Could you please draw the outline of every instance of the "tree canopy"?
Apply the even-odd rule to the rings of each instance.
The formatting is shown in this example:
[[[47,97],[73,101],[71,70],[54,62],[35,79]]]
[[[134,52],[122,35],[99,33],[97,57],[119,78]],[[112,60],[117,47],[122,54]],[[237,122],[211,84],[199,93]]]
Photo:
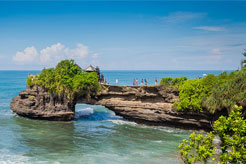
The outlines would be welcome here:
[[[73,101],[76,95],[77,96],[91,95],[99,91],[100,87],[98,80],[98,76],[97,73],[93,72],[90,73],[86,72],[82,72],[80,68],[75,64],[74,60],[62,60],[62,61],[58,63],[56,67],[54,68],[43,69],[41,73],[37,75],[33,76],[29,76],[27,79],[27,84],[31,87],[35,85],[38,85],[48,90],[49,93],[54,94],[65,95],[68,99],[69,101]]]

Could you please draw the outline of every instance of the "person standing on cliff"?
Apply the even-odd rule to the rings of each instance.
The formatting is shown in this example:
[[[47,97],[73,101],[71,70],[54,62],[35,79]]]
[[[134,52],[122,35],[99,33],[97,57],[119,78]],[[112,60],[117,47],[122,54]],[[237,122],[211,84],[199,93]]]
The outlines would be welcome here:
[[[155,85],[157,85],[157,78],[155,78]]]
[[[116,85],[118,85],[118,79],[116,79]]]
[[[147,79],[145,79],[145,84],[147,87]]]
[[[138,86],[138,78],[136,78],[136,86]]]
[[[143,78],[141,81],[141,85],[145,84],[143,82]]]

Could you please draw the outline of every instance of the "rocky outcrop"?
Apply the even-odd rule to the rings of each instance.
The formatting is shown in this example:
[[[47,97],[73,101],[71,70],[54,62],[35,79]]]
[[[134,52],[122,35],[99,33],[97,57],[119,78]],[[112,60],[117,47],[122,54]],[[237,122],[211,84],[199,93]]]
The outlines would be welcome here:
[[[210,130],[211,126],[210,122],[211,122],[213,117],[208,113],[178,112],[172,103],[179,101],[178,92],[176,88],[170,87],[166,87],[163,85],[159,85],[157,86],[105,86],[101,93],[100,93],[95,97],[89,100],[83,99],[78,99],[77,102],[91,104],[102,105],[115,112],[116,114],[121,116],[128,120],[134,121],[138,123],[150,125],[167,126],[175,127],[185,129]]]
[[[21,116],[37,119],[55,120],[62,121],[69,121],[74,119],[75,108],[75,104],[68,103],[68,102],[64,96],[62,96],[54,95],[50,94],[42,88],[37,86],[32,87],[34,88],[28,88],[25,90],[20,92],[19,94],[20,95],[13,98],[10,104],[11,110]]]
[[[211,128],[210,123],[213,120],[211,115],[207,113],[198,113],[178,112],[173,105],[174,102],[179,101],[178,92],[175,88],[170,87],[166,87],[162,85],[154,86],[120,86],[104,85],[98,94],[90,97],[86,96],[88,98],[82,97],[76,97],[73,104],[69,104],[64,96],[52,95],[43,89],[37,86],[23,91],[18,96],[13,99],[10,105],[12,110],[19,115],[27,117],[39,119],[58,120],[68,121],[74,119],[75,105],[77,103],[81,103],[97,105],[102,105],[115,112],[116,114],[121,116],[128,120],[134,121],[138,123],[151,125],[168,126],[181,128],[185,129],[208,130]]]

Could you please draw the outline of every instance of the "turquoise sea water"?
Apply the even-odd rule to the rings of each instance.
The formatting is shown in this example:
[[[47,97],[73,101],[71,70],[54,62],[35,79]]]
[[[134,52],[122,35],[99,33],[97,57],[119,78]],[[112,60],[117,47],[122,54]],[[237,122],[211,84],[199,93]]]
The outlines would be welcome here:
[[[109,110],[102,106],[92,106],[80,104],[76,105],[76,120],[69,122],[53,122],[27,119],[17,116],[11,112],[9,105],[12,98],[17,95],[20,91],[25,89],[26,83],[25,83],[28,73],[39,73],[39,71],[0,71],[0,163],[40,163],[44,164],[53,163],[63,163],[104,164],[159,164],[163,163],[172,164],[181,163],[177,157],[178,153],[177,145],[181,142],[183,138],[187,138],[190,132],[183,130],[165,127],[155,127],[140,125],[133,122],[126,121]],[[125,85],[131,85],[134,78],[147,78],[149,84],[153,84],[155,78],[167,77],[187,76],[189,78],[196,78],[209,73],[219,74],[222,71],[102,71],[105,77],[109,83],[114,84],[117,78],[120,84]]]

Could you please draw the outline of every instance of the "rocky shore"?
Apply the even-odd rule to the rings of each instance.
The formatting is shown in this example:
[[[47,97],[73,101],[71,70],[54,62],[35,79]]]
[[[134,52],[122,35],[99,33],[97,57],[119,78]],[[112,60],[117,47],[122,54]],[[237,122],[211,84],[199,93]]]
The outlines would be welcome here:
[[[65,96],[61,96],[49,94],[45,89],[37,86],[32,87],[20,92],[19,95],[14,98],[10,104],[12,111],[21,116],[37,119],[55,120],[62,121],[69,121],[74,119],[75,109],[76,103],[90,104],[95,105],[102,105],[113,111],[117,114],[128,120],[143,124],[162,126],[167,126],[193,130],[204,130],[206,131],[211,129],[211,123],[213,120],[213,116],[207,113],[178,112],[173,105],[174,102],[179,101],[178,92],[174,87],[166,87],[162,85],[148,86],[123,86],[103,85],[101,91],[96,95],[89,97],[76,97],[74,102],[70,103],[66,100]]]

